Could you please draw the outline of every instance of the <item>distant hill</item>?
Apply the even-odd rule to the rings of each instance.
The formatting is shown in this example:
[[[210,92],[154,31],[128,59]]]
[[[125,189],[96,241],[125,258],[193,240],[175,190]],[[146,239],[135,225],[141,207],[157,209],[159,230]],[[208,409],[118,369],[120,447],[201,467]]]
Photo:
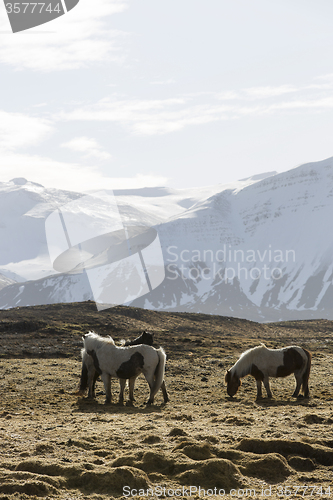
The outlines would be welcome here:
[[[242,319],[194,313],[180,313],[156,311],[124,306],[119,306],[98,312],[94,302],[89,301],[78,303],[45,305],[41,306],[21,307],[0,311],[0,342],[2,347],[0,357],[75,357],[79,359],[82,346],[82,335],[92,330],[102,335],[110,335],[117,343],[122,339],[132,339],[145,330],[154,333],[155,345],[167,346],[169,359],[174,353],[178,358],[183,351],[188,354],[199,345],[209,360],[211,354],[211,344],[225,355],[236,348],[239,352],[265,341],[272,347],[279,347],[292,344],[296,341],[307,346],[311,349],[320,349],[328,354],[332,349],[333,321],[322,320],[302,321],[261,324]]]

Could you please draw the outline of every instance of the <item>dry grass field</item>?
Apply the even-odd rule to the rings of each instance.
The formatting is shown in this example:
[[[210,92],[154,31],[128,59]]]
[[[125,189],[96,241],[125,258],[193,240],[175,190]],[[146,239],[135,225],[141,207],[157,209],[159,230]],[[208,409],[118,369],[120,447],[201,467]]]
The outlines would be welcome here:
[[[162,498],[196,499],[235,498],[281,499],[290,498],[327,499],[333,497],[333,376],[332,372],[333,322],[324,320],[261,324],[238,319],[197,314],[167,313],[120,307],[97,312],[94,303],[55,305],[0,311],[0,500],[41,498],[69,500],[79,499]],[[76,396],[80,376],[82,335],[90,330],[112,336],[116,342],[124,338],[134,338],[145,329],[155,333],[155,346],[163,345],[168,356],[166,378],[170,402],[163,404],[162,394],[158,393],[153,406],[147,408],[148,386],[142,375],[137,381],[135,406],[117,405],[118,381],[113,380],[114,403],[105,406],[102,382],[97,382],[95,401]],[[295,344],[303,346],[314,354],[310,380],[310,399],[294,400],[291,396],[294,386],[294,377],[272,380],[273,399],[256,401],[255,380],[247,376],[234,400],[227,397],[223,375],[244,350],[262,342],[272,348]]]

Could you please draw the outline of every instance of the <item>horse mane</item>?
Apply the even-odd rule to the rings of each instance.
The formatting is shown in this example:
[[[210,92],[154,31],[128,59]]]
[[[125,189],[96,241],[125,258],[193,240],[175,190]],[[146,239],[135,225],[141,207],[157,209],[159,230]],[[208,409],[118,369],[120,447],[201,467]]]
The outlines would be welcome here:
[[[259,350],[267,349],[266,345],[262,343],[260,345],[243,352],[238,360],[230,370],[232,374],[236,374],[240,378],[244,377],[245,375],[249,374],[252,365],[255,357],[258,353]]]
[[[115,345],[115,343],[112,337],[111,336],[103,337],[93,331],[89,331],[83,338],[83,339],[86,337],[100,341],[104,343]]]

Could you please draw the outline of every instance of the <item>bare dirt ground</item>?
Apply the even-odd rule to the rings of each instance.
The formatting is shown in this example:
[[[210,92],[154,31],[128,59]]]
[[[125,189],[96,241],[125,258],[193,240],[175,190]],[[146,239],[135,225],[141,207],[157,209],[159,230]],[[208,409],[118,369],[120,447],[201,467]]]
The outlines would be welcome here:
[[[32,499],[42,497],[67,500],[81,499],[168,498],[194,499],[237,498],[290,498],[327,499],[333,497],[333,376],[332,372],[333,322],[323,320],[262,324],[237,319],[197,314],[166,313],[119,307],[98,312],[92,303],[11,309],[0,313],[0,499]],[[151,407],[145,406],[149,391],[145,379],[140,375],[135,388],[136,401],[134,407],[117,405],[118,382],[113,380],[114,403],[105,406],[102,382],[97,383],[97,398],[93,401],[76,395],[81,369],[81,335],[91,330],[110,335],[117,341],[123,338],[134,338],[145,329],[155,333],[155,346],[163,345],[168,355],[166,381],[170,402],[164,405],[161,392]],[[273,400],[256,401],[255,381],[250,377],[245,378],[237,397],[232,400],[226,395],[223,375],[245,349],[255,346],[264,341],[269,348],[295,344],[303,346],[314,354],[310,380],[310,399],[295,400],[291,398],[294,386],[294,377],[272,380]]]

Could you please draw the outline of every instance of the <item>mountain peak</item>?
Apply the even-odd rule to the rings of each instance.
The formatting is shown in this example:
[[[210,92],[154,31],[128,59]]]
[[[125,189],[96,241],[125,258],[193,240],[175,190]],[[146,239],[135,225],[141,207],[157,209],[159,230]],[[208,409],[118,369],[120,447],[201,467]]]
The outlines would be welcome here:
[[[14,178],[9,181],[13,183],[16,185],[24,185],[28,182],[27,179],[26,179],[22,177],[17,177],[19,178]]]
[[[14,184],[19,186],[19,185],[23,186],[24,185],[29,184],[41,187],[43,187],[41,184],[29,181],[23,177],[16,177],[18,178],[14,178],[9,181],[10,182]]]
[[[241,183],[243,181],[251,181],[249,180],[255,181],[259,181],[267,178],[273,176],[277,175],[279,173],[276,171],[270,171],[272,172],[267,172],[253,175],[249,177],[241,179],[240,178]]]

